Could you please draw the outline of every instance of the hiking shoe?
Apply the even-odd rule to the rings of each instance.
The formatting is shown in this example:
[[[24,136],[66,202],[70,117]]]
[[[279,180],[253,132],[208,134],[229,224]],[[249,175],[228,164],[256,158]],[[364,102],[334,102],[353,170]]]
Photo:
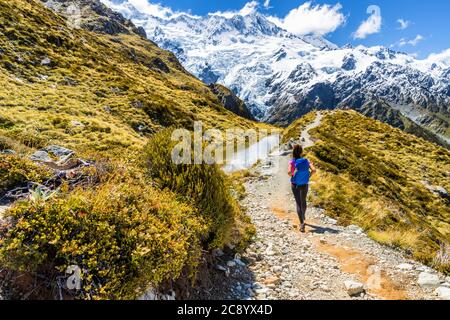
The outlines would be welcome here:
[[[302,224],[300,230],[302,233],[305,233],[305,224]]]

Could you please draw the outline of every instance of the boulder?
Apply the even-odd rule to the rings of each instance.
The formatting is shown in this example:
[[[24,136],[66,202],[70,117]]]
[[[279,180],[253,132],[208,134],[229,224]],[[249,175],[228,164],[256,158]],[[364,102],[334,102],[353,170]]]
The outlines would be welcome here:
[[[421,272],[418,279],[418,283],[421,287],[426,288],[435,288],[439,286],[440,285],[440,281],[438,276],[437,275],[425,272]]]
[[[75,154],[75,152],[71,150],[60,146],[54,145],[50,145],[42,150],[54,155],[55,156],[59,158],[61,158],[69,156]]]
[[[30,160],[35,161],[49,163],[49,162],[53,162],[53,160],[46,151],[40,150],[38,151],[37,151],[30,156]]]
[[[349,281],[345,281],[344,284],[348,294],[351,296],[356,296],[361,294],[365,292],[364,284],[351,280],[347,280]]]
[[[440,287],[435,290],[435,294],[441,299],[446,300],[450,300],[450,288],[446,287]]]

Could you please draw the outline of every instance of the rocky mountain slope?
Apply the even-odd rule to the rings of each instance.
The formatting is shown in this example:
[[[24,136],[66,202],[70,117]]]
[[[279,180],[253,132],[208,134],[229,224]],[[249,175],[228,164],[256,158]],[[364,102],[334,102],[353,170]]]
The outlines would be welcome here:
[[[418,60],[406,54],[381,47],[339,47],[320,37],[310,36],[296,36],[278,27],[262,14],[255,12],[245,15],[236,14],[232,16],[210,15],[201,17],[179,14],[163,19],[141,13],[126,1],[103,1],[113,8],[120,10],[137,24],[145,29],[149,37],[163,48],[174,52],[187,69],[207,83],[218,82],[233,90],[248,105],[253,115],[260,120],[286,126],[299,117],[314,109],[332,109],[339,108],[366,109],[373,100],[383,100],[382,107],[371,109],[370,115],[394,125],[404,126],[404,117],[449,142],[450,67],[445,60]],[[391,113],[389,118],[384,116],[386,112]],[[399,111],[395,115],[390,110]]]

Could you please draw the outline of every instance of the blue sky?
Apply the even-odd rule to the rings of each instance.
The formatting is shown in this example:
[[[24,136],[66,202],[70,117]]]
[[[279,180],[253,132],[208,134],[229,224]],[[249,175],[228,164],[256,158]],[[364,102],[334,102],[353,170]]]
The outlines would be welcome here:
[[[294,31],[305,32],[299,23],[309,17],[313,25],[311,31],[319,26],[313,24],[325,25],[318,32],[323,34],[325,38],[339,45],[350,44],[355,45],[362,44],[368,46],[381,45],[416,55],[420,58],[425,58],[431,53],[438,53],[450,48],[450,1],[444,0],[345,0],[336,1],[326,0],[318,0],[308,1],[310,5],[301,0],[271,0],[268,8],[263,7],[266,0],[259,0],[258,10],[266,15],[279,18],[279,23]],[[147,1],[153,4],[159,4],[176,12],[189,12],[196,15],[205,15],[212,12],[238,11],[251,2],[251,0],[127,0],[132,3]],[[371,13],[367,13],[368,7],[375,4],[379,9],[371,9]],[[321,15],[326,15],[326,21],[318,22]],[[365,26],[357,33],[358,29],[365,20]],[[292,13],[291,10],[300,8],[301,9]],[[285,18],[291,12],[290,19]],[[402,19],[403,29],[401,26],[400,19]],[[318,15],[308,15],[314,12]]]

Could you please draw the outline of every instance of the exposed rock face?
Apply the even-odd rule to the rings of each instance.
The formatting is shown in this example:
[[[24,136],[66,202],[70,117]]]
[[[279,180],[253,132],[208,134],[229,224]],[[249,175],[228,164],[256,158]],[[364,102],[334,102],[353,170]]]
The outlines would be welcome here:
[[[121,14],[112,10],[106,6],[99,0],[41,0],[48,8],[52,9],[69,19],[71,19],[73,24],[89,31],[106,33],[111,35],[122,34],[130,34],[134,33],[143,37],[147,36],[144,28],[135,26],[129,19],[127,19]]]
[[[254,120],[254,118],[243,101],[236,96],[232,91],[221,85],[217,84],[210,84],[209,86],[212,91],[219,99],[222,105],[228,110],[238,115],[251,120]]]

